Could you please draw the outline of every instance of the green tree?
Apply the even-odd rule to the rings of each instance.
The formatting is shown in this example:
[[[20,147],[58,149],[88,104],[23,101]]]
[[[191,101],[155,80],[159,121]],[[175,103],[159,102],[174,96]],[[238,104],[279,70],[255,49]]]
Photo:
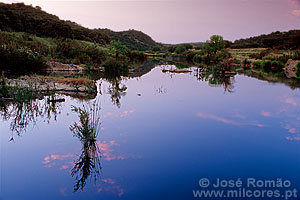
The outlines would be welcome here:
[[[205,42],[207,43],[204,43],[202,47],[203,51],[207,53],[208,54],[215,54],[218,52],[216,51],[221,51],[225,49],[226,45],[226,41],[224,41],[222,36],[216,35],[214,35],[209,38],[211,39]]]
[[[194,49],[192,48],[194,47],[190,44],[182,44],[185,46],[186,50]]]
[[[120,55],[123,55],[127,53],[128,49],[128,48],[119,41],[115,41],[113,40],[111,41],[111,45],[113,49],[112,49],[114,53],[116,58],[118,59]]]
[[[173,53],[174,53],[174,52],[176,48],[175,46],[172,46],[168,47],[168,52]]]
[[[186,47],[183,45],[180,45],[176,46],[175,52],[178,54],[182,53],[186,51]]]
[[[157,46],[154,46],[152,50],[156,52],[162,51],[161,50],[160,46],[156,45]]]

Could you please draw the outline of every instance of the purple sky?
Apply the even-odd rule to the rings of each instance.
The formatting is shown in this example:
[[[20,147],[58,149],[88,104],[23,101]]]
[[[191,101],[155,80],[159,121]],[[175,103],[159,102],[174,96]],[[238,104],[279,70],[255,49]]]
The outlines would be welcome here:
[[[213,34],[220,34],[226,39],[233,41],[237,39],[268,33],[278,30],[283,31],[294,29],[300,29],[300,0],[183,0],[149,1],[142,0],[130,1],[124,0],[114,1],[110,0],[104,1],[71,1],[23,0],[26,4],[40,5],[42,9],[63,19],[74,21],[84,26],[91,28],[107,28],[118,31],[132,29],[140,30],[148,34],[156,41],[166,43],[176,43],[205,41]],[[4,0],[5,3],[17,2],[13,0]]]

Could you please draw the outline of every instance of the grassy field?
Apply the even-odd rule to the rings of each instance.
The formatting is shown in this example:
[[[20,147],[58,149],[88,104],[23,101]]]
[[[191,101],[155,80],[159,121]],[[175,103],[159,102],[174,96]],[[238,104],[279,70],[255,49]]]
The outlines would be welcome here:
[[[247,49],[228,49],[229,52],[232,56],[234,58],[237,60],[242,61],[246,59],[253,61],[256,60],[271,60],[269,61],[275,60],[280,62],[285,65],[288,59],[298,60],[300,59],[299,50],[278,50],[274,49],[258,48],[249,48]]]
[[[250,55],[258,53],[260,53],[265,50],[267,49],[264,48],[251,48],[247,49],[228,49],[229,52],[234,58],[239,60],[247,58],[248,59],[250,59]]]

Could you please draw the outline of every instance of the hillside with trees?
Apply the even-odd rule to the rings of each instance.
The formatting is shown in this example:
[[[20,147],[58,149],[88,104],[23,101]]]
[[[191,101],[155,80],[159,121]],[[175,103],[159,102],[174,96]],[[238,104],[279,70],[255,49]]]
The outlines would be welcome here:
[[[99,31],[104,34],[109,36],[110,39],[115,41],[119,41],[130,49],[142,51],[148,50],[152,50],[154,46],[162,46],[162,44],[156,43],[151,37],[144,33],[140,31],[134,30],[133,29],[126,31],[115,32],[109,29],[97,29],[97,31]]]
[[[231,46],[231,48],[265,48],[286,49],[298,49],[300,46],[300,30],[290,30],[292,31],[285,32],[281,32],[277,31],[270,34],[265,35],[265,34],[258,36],[245,39],[236,40]]]
[[[158,44],[149,37],[149,36],[139,31],[132,30],[119,32],[114,32],[108,29],[89,29],[81,26],[74,22],[61,20],[56,16],[45,12],[39,7],[34,7],[20,3],[10,4],[0,3],[0,30],[11,32],[23,32],[33,34],[39,37],[65,38],[88,41],[100,44],[109,44],[111,40],[119,40],[130,49],[137,50],[150,50],[154,46]]]

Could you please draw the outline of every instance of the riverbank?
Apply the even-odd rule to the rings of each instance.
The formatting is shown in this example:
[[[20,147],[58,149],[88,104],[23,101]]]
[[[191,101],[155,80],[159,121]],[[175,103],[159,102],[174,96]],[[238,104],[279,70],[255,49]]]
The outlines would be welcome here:
[[[0,90],[0,101],[29,101],[38,98],[42,96],[54,94],[56,93],[63,94],[80,98],[85,98],[88,96],[95,96],[97,93],[97,89],[96,82],[83,77],[73,78],[64,78],[52,77],[46,76],[37,75],[33,76],[24,76],[17,78],[5,78],[4,75],[1,79]]]

